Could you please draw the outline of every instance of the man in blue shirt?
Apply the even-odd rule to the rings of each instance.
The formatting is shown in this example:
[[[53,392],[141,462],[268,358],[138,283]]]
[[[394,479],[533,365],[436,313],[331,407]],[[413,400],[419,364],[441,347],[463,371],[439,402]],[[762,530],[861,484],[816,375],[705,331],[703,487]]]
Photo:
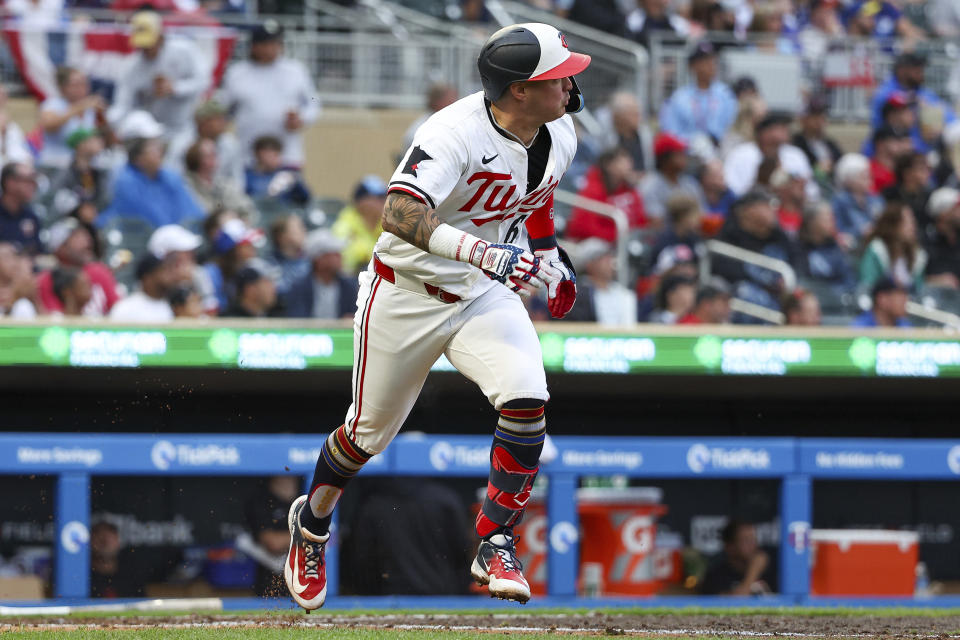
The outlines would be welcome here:
[[[129,161],[120,171],[115,184],[113,201],[97,219],[96,224],[101,227],[112,219],[118,217],[140,218],[156,228],[170,224],[188,225],[190,220],[203,218],[203,211],[191,196],[182,177],[173,171],[163,168],[164,146],[159,136],[153,137],[137,137],[126,141]]]
[[[944,125],[949,124],[956,120],[956,115],[948,103],[935,93],[923,87],[926,61],[923,56],[913,53],[905,53],[896,58],[893,75],[884,84],[877,88],[871,103],[871,125],[874,130],[878,129],[883,123],[884,106],[893,95],[899,93],[911,99],[916,115],[920,107],[937,107],[943,109]],[[910,133],[916,151],[927,154],[931,149],[930,144],[922,138],[919,122],[919,117],[915,117],[913,126]]]
[[[906,305],[908,297],[907,289],[900,285],[893,279],[889,277],[882,277],[874,285],[872,291],[872,309],[864,312],[851,323],[851,327],[886,327],[909,328],[913,326],[906,320]]]
[[[707,41],[702,41],[696,45],[688,59],[689,67],[694,80],[692,84],[677,89],[660,110],[660,129],[687,141],[697,134],[704,134],[710,137],[715,145],[720,141],[735,119],[738,107],[736,97],[727,85],[717,79],[716,53],[712,44]]]
[[[40,224],[37,216],[29,204],[36,192],[36,175],[30,165],[12,162],[5,165],[0,173],[0,237],[0,241],[12,243],[20,247],[30,255],[35,255],[42,252],[42,246],[39,239]]]

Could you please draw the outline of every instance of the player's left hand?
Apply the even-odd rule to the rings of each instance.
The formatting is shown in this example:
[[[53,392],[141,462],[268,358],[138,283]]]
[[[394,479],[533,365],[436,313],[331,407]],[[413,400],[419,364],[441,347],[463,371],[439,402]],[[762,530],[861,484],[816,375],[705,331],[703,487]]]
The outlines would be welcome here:
[[[572,265],[565,254],[561,255],[559,247],[535,251],[536,257],[540,258],[541,263],[551,267],[560,277],[548,282],[548,308],[553,318],[562,318],[572,309],[576,298],[576,275]]]

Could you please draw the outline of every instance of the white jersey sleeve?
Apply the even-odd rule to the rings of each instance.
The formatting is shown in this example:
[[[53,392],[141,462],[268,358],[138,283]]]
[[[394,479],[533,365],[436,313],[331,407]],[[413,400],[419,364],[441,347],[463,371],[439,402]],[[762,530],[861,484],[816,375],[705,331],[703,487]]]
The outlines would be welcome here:
[[[447,199],[460,181],[468,165],[468,147],[454,131],[430,118],[416,132],[411,146],[389,182],[389,190],[403,192],[423,201],[432,209],[437,209],[439,204]]]

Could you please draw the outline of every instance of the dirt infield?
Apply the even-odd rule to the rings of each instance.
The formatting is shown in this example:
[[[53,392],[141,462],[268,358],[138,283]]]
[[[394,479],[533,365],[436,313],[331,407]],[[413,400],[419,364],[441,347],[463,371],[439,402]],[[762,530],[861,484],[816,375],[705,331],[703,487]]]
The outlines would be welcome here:
[[[862,614],[793,615],[789,614],[655,614],[628,612],[497,614],[394,614],[372,615],[301,614],[253,615],[206,615],[113,617],[93,616],[0,618],[0,633],[13,630],[68,631],[79,629],[209,628],[312,629],[352,629],[429,630],[512,632],[595,633],[599,635],[684,636],[810,637],[879,638],[960,638],[960,615],[876,615],[865,609]]]

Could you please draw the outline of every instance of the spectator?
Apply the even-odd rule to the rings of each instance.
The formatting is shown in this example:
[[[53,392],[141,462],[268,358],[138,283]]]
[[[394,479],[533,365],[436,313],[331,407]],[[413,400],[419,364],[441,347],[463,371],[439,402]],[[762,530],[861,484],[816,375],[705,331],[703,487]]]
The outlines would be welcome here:
[[[625,16],[616,0],[557,0],[555,12],[562,17],[609,34],[622,36],[625,32]]]
[[[306,244],[306,254],[310,264],[310,272],[295,283],[291,289],[287,305],[287,316],[292,317],[308,317],[330,319],[352,317],[356,310],[357,279],[343,273],[341,253],[345,243],[327,230],[319,229],[314,231],[308,236]]]
[[[697,199],[681,193],[673,196],[667,202],[667,215],[669,222],[669,226],[657,236],[651,251],[651,259],[653,263],[657,263],[662,253],[679,245],[686,246],[694,260],[703,254],[705,250],[700,232],[702,216],[702,211]]]
[[[243,221],[237,218],[231,218],[222,212],[214,215],[225,218],[215,236],[212,244],[213,258],[202,266],[212,287],[212,299],[205,299],[205,305],[208,311],[214,314],[227,310],[231,298],[235,297],[235,289],[234,280],[237,273],[251,260],[257,255],[257,247],[263,242],[263,233],[258,229],[248,227]]]
[[[886,0],[855,0],[845,11],[845,15],[848,22],[848,31],[850,35],[871,36],[888,41],[897,36],[911,40],[922,37],[921,31],[911,24],[895,4]]]
[[[239,186],[244,183],[245,156],[248,150],[243,149],[237,137],[232,131],[228,131],[229,120],[226,108],[216,100],[211,99],[202,103],[195,112],[194,117],[196,128],[197,140],[212,140],[215,144],[218,158],[217,177],[230,180]]]
[[[883,119],[883,108],[892,93],[897,93],[913,96],[917,103],[942,109],[944,124],[951,124],[956,118],[954,111],[937,94],[923,86],[925,73],[926,59],[918,54],[908,52],[900,55],[895,62],[893,75],[875,91],[872,101],[872,116],[871,123],[874,129],[880,129]],[[931,150],[931,146],[922,134],[919,124],[915,124],[910,133],[914,149],[918,152],[925,153]]]
[[[697,136],[708,138],[714,147],[719,145],[737,115],[738,103],[730,88],[717,78],[716,52],[709,40],[697,43],[687,59],[694,82],[678,89],[660,109],[660,129],[690,143]]]
[[[306,227],[302,219],[297,214],[290,214],[279,218],[272,223],[270,229],[270,237],[272,248],[269,263],[274,267],[277,274],[276,284],[278,297],[282,300],[286,300],[289,292],[293,285],[307,274],[310,269],[309,261],[305,254]]]
[[[720,156],[725,158],[734,148],[743,143],[753,141],[757,124],[767,115],[767,106],[762,97],[753,90],[740,88],[744,90],[738,97],[738,105],[737,114],[733,123],[720,143]],[[741,78],[740,83],[748,82],[753,83],[751,78]]]
[[[80,70],[70,67],[59,67],[56,73],[56,80],[60,95],[47,98],[41,105],[37,123],[43,132],[43,141],[39,156],[38,163],[42,167],[65,168],[70,165],[75,146],[69,144],[69,138],[74,131],[81,129],[96,131],[98,127],[105,124],[106,103],[102,96],[90,93],[90,84],[86,75]]]
[[[779,260],[795,267],[797,262],[794,245],[778,225],[774,204],[769,195],[761,191],[753,191],[741,198],[734,206],[733,214],[717,238],[732,245]],[[778,272],[719,256],[713,261],[713,272],[734,285],[737,297],[766,307],[779,309],[778,298],[782,292],[783,282]]]
[[[136,51],[132,63],[117,82],[113,104],[108,113],[109,122],[119,123],[137,110],[148,111],[163,127],[162,133],[170,149],[172,158],[179,158],[194,136],[193,119],[194,110],[202,94],[209,86],[210,78],[202,63],[203,55],[191,39],[165,35],[161,15],[154,10],[142,10],[132,16],[130,44]]]
[[[886,201],[900,201],[913,210],[922,239],[932,234],[932,221],[927,216],[927,205],[931,191],[930,187],[931,171],[924,154],[914,152],[898,157],[894,168],[895,184],[884,191],[883,196]]]
[[[887,128],[892,129],[899,134],[901,139],[909,139],[911,131],[917,126],[917,110],[916,101],[912,95],[899,92],[892,92],[882,106],[882,123],[874,132]],[[865,156],[874,157],[874,144],[873,135],[864,141],[862,149]],[[913,149],[912,144],[908,147]]]
[[[143,323],[163,323],[171,321],[174,317],[173,311],[169,302],[169,296],[176,284],[174,278],[175,272],[171,265],[148,251],[137,265],[136,274],[140,287],[137,291],[115,304],[110,313],[110,318],[117,321]]]
[[[33,163],[33,156],[24,133],[20,127],[8,112],[8,94],[6,88],[0,83],[0,166],[6,167],[9,163],[19,163],[29,165]]]
[[[85,272],[81,269],[73,267],[57,267],[50,275],[50,290],[58,305],[58,309],[47,309],[51,313],[70,317],[84,315],[84,308],[91,302],[91,284]]]
[[[69,273],[73,270],[79,270],[84,273],[87,298],[78,312],[68,312],[64,307],[63,298],[57,295],[53,272],[46,271],[37,276],[37,289],[40,300],[48,312],[61,312],[67,315],[82,315],[86,317],[105,317],[119,299],[113,274],[107,265],[96,261],[93,249],[93,239],[88,229],[75,218],[69,217],[58,222],[51,227],[48,237],[48,247],[56,259],[58,268]]]
[[[196,252],[202,244],[201,238],[180,225],[165,225],[155,230],[150,237],[147,246],[148,251],[165,262],[172,272],[171,279],[175,286],[196,288],[202,298],[213,296],[213,287],[208,275],[197,263]]]
[[[871,327],[889,327],[908,328],[912,326],[906,318],[906,305],[908,298],[908,288],[891,278],[885,276],[880,278],[873,284],[871,293],[872,303],[872,308],[858,316],[851,324],[852,327],[866,328]]]
[[[769,565],[769,556],[757,546],[756,528],[752,524],[731,520],[722,530],[723,552],[708,567],[699,591],[704,595],[727,595],[744,596],[770,593],[771,589],[767,582],[767,572]]]
[[[789,174],[800,176],[808,180],[812,177],[812,170],[804,153],[799,149],[789,144],[789,125],[792,119],[785,113],[770,113],[757,123],[754,134],[754,141],[740,143],[730,151],[725,161],[725,177],[728,187],[740,197],[752,188],[757,179],[757,171],[764,158],[778,158],[781,168]],[[816,197],[816,190],[808,190],[808,197]]]
[[[677,42],[685,39],[689,32],[689,23],[682,17],[670,10],[670,0],[637,0],[638,7],[629,14],[626,21],[627,28],[633,38],[650,51],[650,44],[651,36],[657,32],[663,36],[674,35]]]
[[[606,108],[601,110],[597,117],[608,131],[608,135],[598,142],[600,148],[624,147],[630,154],[634,168],[637,172],[651,170],[654,165],[653,136],[643,118],[643,111],[635,95],[626,91],[618,91],[612,95]]]
[[[846,253],[836,240],[836,229],[833,209],[828,202],[818,202],[809,207],[805,213],[799,236],[799,272],[805,278],[831,286],[839,294],[853,290],[857,284]]]
[[[244,510],[247,525],[254,538],[254,542],[269,556],[281,558],[278,566],[282,568],[282,561],[290,543],[290,535],[287,520],[288,505],[299,495],[298,477],[290,475],[281,475],[270,477],[264,488],[258,491],[245,502]],[[276,585],[283,582],[283,571],[273,571],[258,562],[254,582],[254,592],[260,597],[276,597]]]
[[[97,165],[97,159],[104,149],[104,140],[94,128],[78,127],[66,138],[66,144],[72,155],[66,167],[58,170],[50,176],[50,184],[42,198],[49,212],[59,217],[67,215],[81,206],[90,209],[82,216],[91,223],[107,205],[110,197],[108,185],[109,179],[108,172]]]
[[[113,201],[97,220],[98,226],[102,227],[114,218],[123,217],[140,218],[155,228],[168,224],[184,224],[203,217],[203,211],[194,200],[181,176],[163,167],[164,145],[161,139],[163,128],[146,112],[135,112],[125,121],[122,129],[129,159],[116,178]]]
[[[221,95],[225,106],[235,114],[234,125],[243,150],[250,155],[255,140],[267,136],[279,138],[283,154],[281,164],[300,169],[305,162],[302,133],[303,128],[313,123],[320,114],[320,103],[305,65],[297,60],[283,56],[282,29],[276,21],[268,20],[254,28],[251,38],[250,59],[232,64],[226,72]]]
[[[36,189],[36,173],[30,165],[18,162],[7,162],[0,171],[0,242],[10,242],[22,248],[31,256],[42,253],[43,248],[39,238],[40,222],[31,205]]]
[[[37,294],[36,281],[33,274],[33,263],[31,259],[10,242],[0,242],[0,316],[22,319],[34,319],[43,308]]]
[[[383,231],[380,221],[383,215],[383,207],[387,199],[387,184],[377,176],[370,175],[364,177],[353,190],[353,204],[348,205],[341,210],[330,231],[344,242],[343,258],[344,268],[348,273],[356,273],[364,270],[373,254],[373,247]]]
[[[823,323],[819,300],[812,292],[802,289],[797,289],[785,295],[782,306],[786,326],[819,326]]]
[[[829,137],[826,132],[829,104],[823,96],[814,96],[808,102],[807,108],[800,120],[800,130],[793,136],[792,144],[799,149],[804,152],[816,176],[825,180],[832,174],[833,168],[842,155],[842,151],[836,141]]]
[[[910,152],[910,139],[905,133],[888,126],[884,126],[874,132],[872,139],[874,155],[871,160],[870,167],[873,183],[874,192],[879,193],[896,184],[896,179],[894,171],[898,159]]]
[[[773,173],[770,179],[770,186],[779,203],[777,214],[779,227],[791,237],[795,237],[799,230],[803,220],[803,212],[806,204],[805,197],[806,180],[803,176],[790,174],[778,167]]]
[[[850,249],[858,245],[860,240],[872,231],[874,220],[878,217],[883,206],[883,199],[874,194],[870,160],[860,154],[850,153],[842,156],[835,169],[836,189],[832,202],[838,233],[838,240],[844,248]]]
[[[232,304],[224,315],[230,317],[266,318],[277,304],[277,297],[275,284],[268,274],[251,261],[238,272],[235,278],[236,295]]]
[[[253,145],[254,155],[254,165],[245,171],[245,190],[249,196],[259,201],[270,199],[280,203],[303,205],[309,202],[311,195],[298,169],[291,167],[283,167],[283,144],[279,138],[267,136],[256,139]]]
[[[907,289],[918,290],[922,287],[924,273],[927,262],[927,254],[918,246],[916,222],[911,209],[898,201],[887,204],[877,221],[873,232],[866,238],[864,251],[859,268],[859,279],[861,287],[870,288],[883,277],[891,277],[898,285]]]
[[[936,36],[942,38],[954,38],[960,35],[960,5],[954,0],[931,0],[928,4],[927,9],[930,23],[933,31]]]
[[[676,275],[664,278],[660,282],[656,297],[656,307],[648,321],[663,324],[677,324],[679,320],[685,317],[693,311],[697,293],[696,279],[684,276]]]
[[[640,189],[647,218],[650,225],[655,228],[661,227],[666,213],[666,203],[671,196],[677,193],[685,193],[697,198],[699,191],[699,186],[695,179],[685,173],[687,166],[687,145],[681,140],[667,133],[659,133],[655,139],[654,150],[656,161],[656,170],[647,174],[640,183]]]
[[[927,244],[930,256],[926,271],[926,285],[954,289],[960,288],[960,191],[950,187],[943,187],[933,192],[928,203],[928,214],[935,227],[935,231]]]
[[[729,287],[720,278],[712,278],[710,282],[700,288],[697,293],[693,309],[690,313],[680,319],[678,324],[726,324],[730,322],[731,312],[730,302],[731,296]]]
[[[145,585],[149,573],[132,570],[131,564],[122,552],[118,528],[113,524],[102,520],[92,525],[90,529],[90,594],[94,598],[143,597]]]
[[[690,34],[698,36],[710,31],[719,32],[732,32],[734,27],[734,17],[728,9],[722,4],[713,0],[694,0],[691,7],[690,16]]]
[[[457,90],[454,86],[443,83],[435,83],[429,87],[426,96],[426,100],[427,112],[418,117],[408,128],[404,134],[403,143],[403,150],[409,149],[412,145],[414,136],[418,128],[431,116],[438,111],[455,102],[458,98]]]
[[[810,7],[809,20],[807,25],[801,29],[798,35],[798,39],[803,57],[814,63],[822,61],[829,48],[831,41],[840,37],[845,33],[836,11],[840,0],[812,0]]]
[[[194,287],[181,285],[174,288],[170,295],[169,300],[175,318],[200,318],[205,316],[203,301],[202,297]]]
[[[598,238],[590,238],[581,242],[576,251],[581,274],[578,280],[578,303],[564,319],[572,321],[584,321],[595,322],[607,326],[628,326],[637,322],[637,301],[634,293],[615,280],[616,266],[612,244]]]
[[[184,158],[186,173],[184,177],[194,199],[205,214],[218,208],[226,208],[236,212],[242,217],[248,220],[255,220],[258,215],[256,208],[250,197],[245,194],[242,185],[220,174],[218,150],[216,142],[207,138],[200,138],[188,149]]]
[[[647,221],[643,201],[633,181],[635,174],[631,157],[628,151],[621,147],[616,147],[601,154],[596,163],[586,174],[584,186],[578,194],[582,197],[609,204],[618,208],[626,214],[630,228],[646,227]],[[617,229],[614,221],[610,218],[576,206],[572,211],[565,232],[566,237],[577,240],[594,237],[613,243],[617,242]]]
[[[727,187],[724,176],[724,165],[719,159],[713,159],[701,164],[697,176],[700,188],[700,201],[706,214],[716,219],[710,226],[719,228],[718,222],[727,217],[729,210],[736,198],[732,191]]]

